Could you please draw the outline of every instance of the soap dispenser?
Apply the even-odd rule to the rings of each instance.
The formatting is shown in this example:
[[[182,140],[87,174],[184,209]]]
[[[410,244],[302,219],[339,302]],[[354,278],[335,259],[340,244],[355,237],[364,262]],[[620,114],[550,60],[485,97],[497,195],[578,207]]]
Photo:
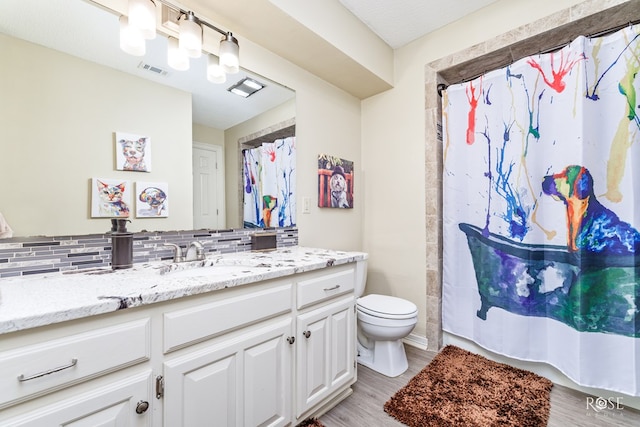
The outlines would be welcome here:
[[[112,269],[122,269],[131,268],[133,264],[133,233],[127,231],[127,222],[131,221],[127,219],[112,219],[111,235],[112,243],[112,259],[111,261]]]

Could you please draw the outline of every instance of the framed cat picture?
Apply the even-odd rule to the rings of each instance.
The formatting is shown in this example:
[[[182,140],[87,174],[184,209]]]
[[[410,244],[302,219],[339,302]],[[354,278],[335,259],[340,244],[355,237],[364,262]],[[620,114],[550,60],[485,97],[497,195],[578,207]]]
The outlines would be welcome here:
[[[136,206],[136,217],[153,218],[168,217],[169,213],[169,201],[168,194],[168,183],[136,182],[136,196],[135,200]]]
[[[130,182],[126,180],[116,179],[92,178],[91,183],[91,217],[106,217],[110,218],[129,217],[131,213],[131,193],[133,192]]]
[[[353,189],[354,171],[353,161],[346,160],[338,157],[324,154],[320,154],[318,158],[318,207],[325,208],[339,208],[346,209],[353,208]]]
[[[144,172],[151,172],[151,142],[150,137],[121,132],[115,132],[116,166],[117,170]]]

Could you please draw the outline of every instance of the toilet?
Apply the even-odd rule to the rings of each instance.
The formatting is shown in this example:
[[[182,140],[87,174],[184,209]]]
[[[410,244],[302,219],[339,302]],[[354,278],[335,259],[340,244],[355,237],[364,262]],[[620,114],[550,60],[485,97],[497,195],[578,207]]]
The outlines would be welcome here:
[[[356,299],[358,334],[357,345],[358,354],[357,359],[358,363],[386,376],[395,377],[401,374],[407,370],[408,364],[402,340],[413,330],[417,322],[418,311],[416,305],[404,299],[385,295],[373,294],[362,297],[366,282],[366,261],[358,262],[358,277],[356,291]]]

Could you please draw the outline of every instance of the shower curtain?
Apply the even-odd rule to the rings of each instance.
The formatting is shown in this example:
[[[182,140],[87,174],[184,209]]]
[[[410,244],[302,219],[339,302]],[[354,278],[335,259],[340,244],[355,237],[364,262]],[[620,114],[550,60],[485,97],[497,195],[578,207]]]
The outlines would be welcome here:
[[[295,137],[289,137],[269,143],[264,143],[259,147],[243,150],[243,195],[244,227],[281,227],[294,226],[296,222],[295,187],[295,165],[296,161],[295,146]]]
[[[448,87],[443,96],[443,281],[442,322],[445,331],[471,340],[496,353],[523,360],[547,362],[579,384],[640,396],[640,209],[640,99],[640,29],[638,24],[598,38],[580,37],[556,52],[530,56],[470,81]]]

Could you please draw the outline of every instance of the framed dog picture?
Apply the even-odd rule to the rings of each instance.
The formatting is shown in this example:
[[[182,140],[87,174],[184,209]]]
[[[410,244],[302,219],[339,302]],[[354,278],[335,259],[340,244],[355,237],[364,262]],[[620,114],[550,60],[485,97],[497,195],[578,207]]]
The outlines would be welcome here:
[[[115,132],[115,139],[116,163],[116,170],[144,172],[151,172],[151,144],[150,137],[120,132]]]
[[[320,154],[318,160],[318,206],[329,208],[353,208],[353,185],[354,181],[353,162],[337,157],[324,154]]]
[[[136,182],[136,217],[153,218],[168,217],[169,214],[168,183]]]
[[[130,195],[132,192],[129,181],[118,179],[93,178],[91,181],[91,217],[100,217],[121,218],[130,216],[131,206],[131,199]]]

